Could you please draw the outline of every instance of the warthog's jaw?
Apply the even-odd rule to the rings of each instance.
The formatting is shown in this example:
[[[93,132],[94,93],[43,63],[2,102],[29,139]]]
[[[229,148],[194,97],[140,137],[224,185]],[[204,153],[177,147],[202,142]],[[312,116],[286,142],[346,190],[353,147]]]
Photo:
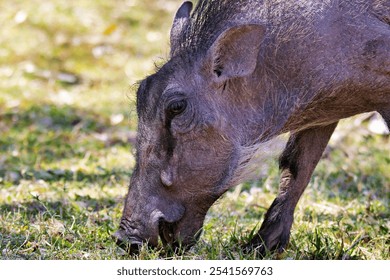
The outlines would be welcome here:
[[[161,221],[159,224],[159,235],[162,242],[164,246],[168,246],[175,251],[178,249],[182,252],[191,248],[197,241],[200,237],[202,232],[202,228],[190,236],[180,236],[180,233],[178,233],[179,224],[178,222],[174,223],[169,223],[165,221]]]
[[[165,245],[170,244],[168,245],[173,245],[175,242],[175,231],[176,223],[169,223],[163,220],[160,220],[159,225],[159,235],[162,242]]]

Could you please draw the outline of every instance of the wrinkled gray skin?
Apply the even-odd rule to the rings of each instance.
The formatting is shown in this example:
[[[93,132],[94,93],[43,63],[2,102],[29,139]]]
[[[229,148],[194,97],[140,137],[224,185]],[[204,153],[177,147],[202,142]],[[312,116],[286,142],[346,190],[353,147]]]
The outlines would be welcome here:
[[[339,120],[364,112],[378,111],[390,125],[390,0],[347,1],[335,0],[238,0],[200,1],[192,13],[192,4],[186,1],[177,12],[171,32],[171,56],[169,61],[154,74],[142,81],[137,94],[137,108],[139,119],[137,142],[137,161],[126,200],[120,227],[115,235],[119,241],[130,244],[133,249],[146,242],[156,247],[159,235],[164,244],[191,246],[199,236],[206,213],[211,205],[227,190],[245,178],[245,170],[252,156],[261,144],[285,132],[290,132],[290,138],[280,158],[281,177],[279,194],[269,209],[259,232],[248,246],[264,253],[265,249],[282,251],[288,243],[295,207]]]

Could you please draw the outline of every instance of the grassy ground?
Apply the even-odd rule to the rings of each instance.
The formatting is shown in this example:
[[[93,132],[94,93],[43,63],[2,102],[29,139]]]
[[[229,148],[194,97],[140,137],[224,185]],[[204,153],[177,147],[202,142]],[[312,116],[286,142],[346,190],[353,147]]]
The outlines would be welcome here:
[[[0,259],[125,259],[130,258],[115,245],[110,236],[118,226],[129,179],[134,162],[132,150],[136,125],[134,109],[134,83],[153,70],[155,61],[158,65],[168,52],[168,33],[172,16],[181,1],[166,0],[150,1],[133,0],[121,1],[87,0],[69,1],[15,0],[0,2],[0,132]],[[290,246],[283,255],[268,257],[286,259],[390,259],[390,215],[389,210],[390,188],[390,142],[388,137],[370,134],[365,123],[355,127],[357,120],[343,123],[330,145],[296,211]],[[271,163],[267,177],[238,186],[212,207],[205,223],[205,231],[199,243],[190,251],[181,256],[160,250],[152,251],[142,250],[139,259],[165,258],[178,259],[253,259],[255,255],[245,255],[240,247],[258,227],[267,208],[277,193],[278,171],[276,165]]]

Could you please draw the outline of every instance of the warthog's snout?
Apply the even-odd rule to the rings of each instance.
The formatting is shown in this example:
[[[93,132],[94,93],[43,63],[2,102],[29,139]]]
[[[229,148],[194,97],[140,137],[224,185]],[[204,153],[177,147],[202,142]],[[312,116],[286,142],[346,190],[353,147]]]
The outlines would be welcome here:
[[[136,238],[130,238],[126,236],[125,232],[121,229],[117,230],[112,236],[118,246],[127,252],[132,255],[137,255],[142,245],[142,241]]]
[[[153,248],[158,245],[158,236],[164,245],[169,245],[174,248],[179,247],[180,243],[175,238],[175,230],[177,227],[178,222],[174,222],[172,223],[167,221],[163,218],[160,218],[158,221],[156,226],[158,235],[156,235],[149,239],[143,240],[142,238],[135,235],[136,231],[132,232],[121,227],[120,229],[115,232],[112,236],[116,242],[119,247],[133,255],[137,255],[143,244],[148,244],[146,245]]]

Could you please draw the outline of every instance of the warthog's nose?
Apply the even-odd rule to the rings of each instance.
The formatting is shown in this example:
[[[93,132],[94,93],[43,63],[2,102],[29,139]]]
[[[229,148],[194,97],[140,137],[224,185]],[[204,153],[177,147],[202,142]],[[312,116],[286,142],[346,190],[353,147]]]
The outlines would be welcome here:
[[[142,242],[140,242],[140,241],[128,238],[122,230],[119,230],[112,235],[112,236],[118,246],[122,249],[128,253],[132,255],[138,255],[139,252],[141,247],[142,247]]]

